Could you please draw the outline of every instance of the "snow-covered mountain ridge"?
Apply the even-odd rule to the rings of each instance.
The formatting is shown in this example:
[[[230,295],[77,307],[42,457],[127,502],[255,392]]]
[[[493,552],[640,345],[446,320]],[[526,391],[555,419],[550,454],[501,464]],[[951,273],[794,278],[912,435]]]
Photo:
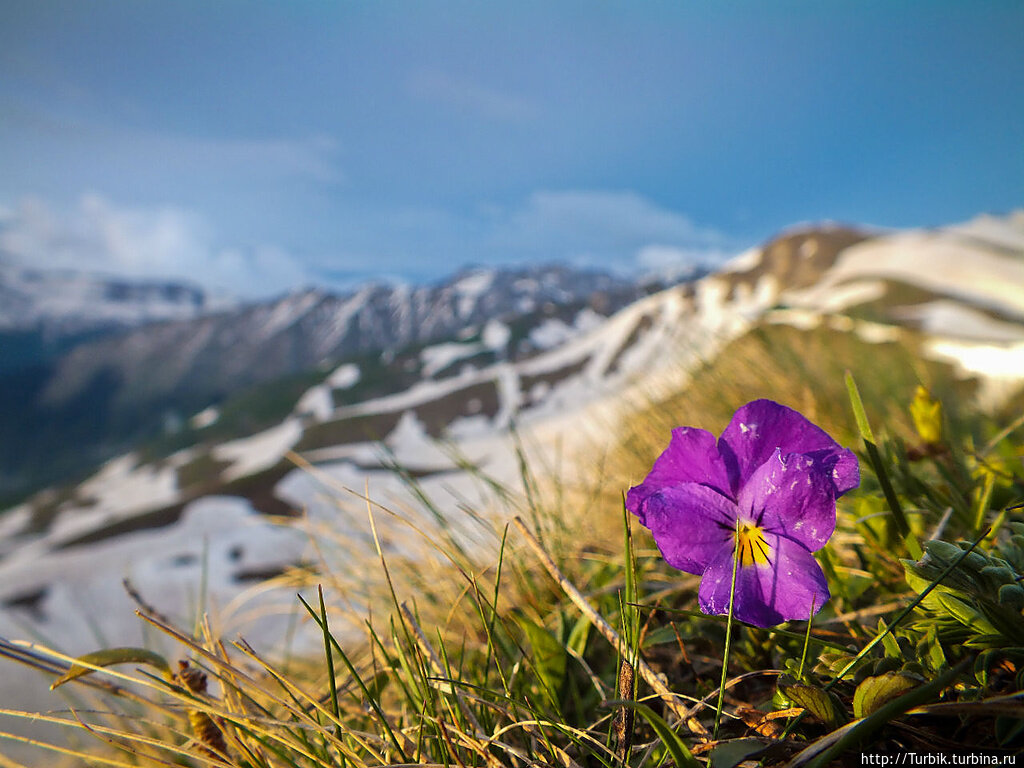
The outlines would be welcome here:
[[[22,403],[21,410],[0,414],[0,494],[59,478],[59,474],[83,470],[167,429],[174,430],[193,413],[229,400],[236,394],[279,382],[285,398],[308,373],[351,357],[385,351],[394,356],[413,346],[477,333],[489,320],[504,319],[519,335],[503,354],[524,354],[535,346],[529,335],[532,326],[587,306],[602,317],[644,294],[648,289],[631,281],[596,272],[556,267],[467,270],[440,284],[419,287],[372,284],[350,293],[338,294],[322,289],[302,290],[270,301],[208,310],[198,292],[182,305],[178,319],[141,323],[142,315],[135,315],[136,325],[86,339],[48,360],[23,361],[0,376],[0,395]],[[150,321],[162,311],[143,287],[136,305],[148,307]],[[392,369],[380,373],[401,387],[410,377]],[[252,416],[243,430],[262,426],[267,420]],[[54,469],[51,475],[40,474],[40,469]]]
[[[1024,387],[1024,213],[935,230],[876,234],[836,226],[800,228],[742,255],[713,275],[637,299],[606,318],[584,303],[521,327],[481,314],[461,337],[342,360],[325,368],[293,399],[285,417],[255,434],[216,440],[211,433],[225,413],[203,412],[198,434],[212,436],[154,462],[133,453],[120,457],[76,487],[40,494],[0,516],[0,636],[27,623],[46,636],[60,638],[72,652],[90,650],[86,619],[74,606],[102,610],[111,642],[132,643],[138,631],[119,581],[128,574],[145,597],[170,613],[185,606],[205,571],[211,601],[224,607],[243,594],[254,578],[308,557],[304,526],[322,524],[343,532],[351,548],[368,546],[364,493],[429,531],[433,513],[423,508],[419,493],[454,520],[468,507],[482,514],[504,514],[471,468],[512,489],[518,486],[518,464],[511,426],[541,465],[557,454],[570,473],[574,457],[606,448],[632,403],[642,404],[661,393],[679,391],[693,370],[730,342],[762,322],[854,332],[867,341],[890,340],[910,331],[925,338],[925,352],[982,381],[981,394],[993,400]],[[307,317],[321,299],[309,295],[301,305],[269,312],[256,327],[292,327],[280,318]],[[379,389],[373,379],[405,372],[407,385]],[[225,628],[252,628],[241,612],[221,616]],[[295,515],[295,526],[274,526],[265,515]],[[270,637],[281,628],[264,615],[259,631]],[[413,546],[395,533],[388,546]],[[446,305],[455,315],[463,292]],[[416,480],[414,491],[393,468]],[[469,539],[479,534],[470,524],[462,533]],[[296,469],[293,454],[310,466]]]

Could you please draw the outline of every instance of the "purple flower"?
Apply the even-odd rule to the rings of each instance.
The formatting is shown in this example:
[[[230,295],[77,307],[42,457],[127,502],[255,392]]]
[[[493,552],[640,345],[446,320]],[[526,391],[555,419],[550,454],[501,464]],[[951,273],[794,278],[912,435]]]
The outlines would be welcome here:
[[[718,440],[706,430],[686,427],[674,428],[668,448],[657,458],[645,481],[629,490],[625,504],[651,532],[666,561],[675,568],[703,576],[698,595],[702,612],[721,615],[728,612],[734,558],[738,547],[734,617],[762,628],[795,619],[806,619],[831,597],[823,573],[811,553],[823,547],[836,527],[836,498],[859,484],[857,457],[796,411],[769,400],[757,400],[740,407]]]

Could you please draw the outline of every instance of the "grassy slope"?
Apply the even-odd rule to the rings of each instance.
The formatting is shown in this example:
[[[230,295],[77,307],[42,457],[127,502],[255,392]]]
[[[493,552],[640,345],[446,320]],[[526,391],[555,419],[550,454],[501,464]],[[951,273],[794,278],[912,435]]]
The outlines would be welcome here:
[[[706,707],[676,730],[682,740],[660,733],[641,716],[629,728],[612,725],[620,656],[548,575],[514,529],[499,560],[465,549],[442,528],[436,533],[445,556],[410,560],[389,552],[386,563],[396,592],[378,595],[365,642],[343,642],[329,655],[336,674],[330,677],[323,662],[290,666],[286,684],[249,684],[235,670],[246,663],[245,652],[232,648],[228,667],[214,637],[198,640],[194,656],[227,681],[223,696],[198,705],[180,686],[172,696],[181,704],[226,714],[229,747],[236,765],[353,765],[414,762],[472,765],[565,764],[566,754],[581,765],[621,765],[622,734],[632,737],[631,765],[656,765],[664,757],[686,762],[688,748],[704,760],[712,746],[704,739],[714,714]],[[1002,508],[1024,497],[1019,430],[982,457],[978,448],[1005,422],[972,412],[970,384],[953,380],[947,367],[918,360],[912,334],[899,344],[869,344],[850,334],[767,325],[734,342],[683,391],[633,417],[620,445],[587,486],[569,488],[524,470],[527,500],[514,503],[558,568],[620,636],[640,646],[645,659],[687,706],[716,695],[724,638],[722,621],[692,615],[698,578],[668,569],[643,530],[634,523],[635,576],[624,551],[620,494],[645,473],[675,425],[686,424],[720,432],[738,405],[766,396],[799,409],[845,444],[860,448],[842,376],[847,369],[855,374],[882,451],[884,466],[917,531],[932,530],[950,507],[944,539],[973,535],[978,509],[992,523]],[[788,627],[794,634],[739,626],[734,634],[729,676],[741,678],[728,694],[721,736],[726,740],[779,737],[787,718],[765,719],[766,713],[795,704],[777,691],[775,670],[785,670],[832,707],[837,721],[828,725],[806,716],[765,761],[787,759],[834,730],[843,719],[873,711],[855,697],[856,685],[866,679],[913,688],[923,704],[941,699],[968,707],[952,716],[909,718],[881,709],[866,738],[870,749],[947,749],[952,739],[995,750],[1021,747],[1020,711],[983,703],[1021,687],[1021,657],[1013,648],[1016,623],[977,595],[961,594],[959,619],[936,607],[908,615],[895,634],[868,651],[844,680],[833,683],[837,672],[880,633],[879,617],[891,621],[913,596],[898,558],[906,556],[875,477],[862,458],[863,486],[839,501],[840,527],[823,558],[834,598],[817,619],[808,663],[801,669],[803,624]],[[918,441],[906,411],[915,387],[922,380],[945,403],[948,448],[917,462],[906,458]],[[310,585],[325,584],[327,616],[334,627],[345,617],[347,575],[323,570],[284,577],[310,599],[313,614],[321,613]],[[948,671],[963,658],[970,666],[957,672],[958,689],[941,690]],[[350,567],[357,571],[382,567],[371,551]],[[655,697],[645,701],[670,722],[673,714]],[[182,736],[160,729],[158,739],[181,746]],[[260,710],[274,725],[241,716]],[[130,720],[117,726],[136,731],[142,723]],[[651,689],[642,683],[637,695],[651,698]],[[160,751],[132,742],[141,753]]]

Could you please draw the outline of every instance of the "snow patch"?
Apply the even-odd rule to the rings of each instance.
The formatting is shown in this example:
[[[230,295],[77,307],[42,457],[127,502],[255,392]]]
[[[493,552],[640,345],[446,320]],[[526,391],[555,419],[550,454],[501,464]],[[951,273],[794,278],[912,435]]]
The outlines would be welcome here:
[[[603,325],[606,321],[605,317],[588,307],[582,310],[577,314],[573,324],[576,329],[581,332],[586,332],[591,331]]]
[[[951,238],[941,233],[912,231],[864,241],[844,249],[820,285],[823,290],[866,277],[894,279],[947,295],[960,297],[1016,315],[1024,315],[1024,259],[1018,254],[1010,255],[966,239]]]
[[[468,317],[472,312],[479,298],[491,288],[495,277],[494,271],[479,271],[471,274],[457,281],[453,286],[454,290],[459,294],[458,307],[457,311],[460,317]]]
[[[855,280],[840,285],[830,284],[814,286],[806,290],[785,292],[784,299],[789,303],[795,306],[811,308],[824,313],[841,312],[850,307],[861,305],[883,298],[886,292],[886,284],[880,280]]]
[[[857,335],[861,339],[869,343],[893,343],[900,340],[903,332],[900,328],[883,324],[863,321],[859,322],[854,325],[851,320],[851,328]]]
[[[556,347],[564,343],[575,335],[574,329],[562,321],[554,318],[548,318],[531,330],[528,339],[537,349],[547,350]]]
[[[359,366],[352,363],[348,363],[340,366],[331,373],[326,380],[327,385],[335,389],[346,389],[352,387],[359,381],[361,374]]]
[[[307,416],[319,421],[328,420],[334,409],[334,405],[331,387],[325,384],[320,384],[309,389],[301,396],[294,409],[295,414],[301,416]]]
[[[944,231],[984,240],[999,247],[1017,251],[1024,251],[1024,209],[1019,209],[1004,217],[988,215],[981,215],[965,223],[945,228]]]
[[[269,338],[285,328],[290,326],[307,313],[323,299],[322,295],[314,291],[307,291],[301,294],[288,296],[276,304],[258,331],[261,338]]]
[[[921,329],[929,334],[995,342],[1010,342],[1024,340],[1024,325],[1000,321],[961,303],[948,300],[936,300],[925,304],[895,308],[892,313],[897,318],[919,324]]]
[[[960,375],[967,377],[979,377],[981,388],[978,394],[978,405],[984,409],[995,409],[1024,386],[1024,343],[1010,344],[990,344],[944,339],[934,339],[924,343],[926,354],[952,363]]]
[[[80,486],[79,498],[96,503],[73,509],[70,508],[58,518],[56,525],[63,521],[99,514],[106,518],[120,517],[144,510],[154,508],[177,501],[178,490],[176,469],[169,465],[161,466],[150,464],[136,466],[138,460],[135,454],[129,454],[110,461],[95,475]]]
[[[721,268],[720,273],[726,274],[747,272],[757,268],[762,263],[763,251],[760,247],[755,247],[747,250],[739,254],[726,262]]]
[[[192,416],[188,421],[188,425],[193,429],[200,430],[212,425],[220,418],[220,410],[214,406],[210,406]]]
[[[499,351],[504,350],[507,346],[511,335],[511,331],[508,326],[501,322],[493,319],[487,322],[484,327],[481,334],[482,341],[485,347],[492,350]]]
[[[437,444],[428,434],[423,424],[417,417],[414,411],[406,411],[400,418],[398,423],[384,441],[393,454],[393,459],[401,466],[409,468],[420,468],[426,465],[451,465],[450,461]]]
[[[475,355],[485,350],[485,346],[480,343],[465,343],[449,342],[424,348],[420,354],[423,376],[429,378],[458,361]]]
[[[777,325],[786,325],[801,330],[812,330],[819,327],[822,321],[822,315],[815,311],[803,309],[784,309],[772,311],[765,316],[765,322]]]
[[[213,456],[217,461],[231,462],[231,466],[225,470],[222,476],[227,481],[238,479],[270,467],[277,463],[284,455],[300,438],[303,430],[300,421],[294,416],[278,425],[253,436],[225,443],[214,448]]]
[[[484,415],[474,415],[472,416],[462,416],[453,420],[446,430],[447,436],[452,439],[463,440],[473,438],[485,437],[493,434],[494,428],[490,419]]]
[[[31,521],[32,514],[28,504],[23,504],[9,510],[0,516],[0,557],[2,557],[4,550],[3,543],[9,542],[25,529]]]

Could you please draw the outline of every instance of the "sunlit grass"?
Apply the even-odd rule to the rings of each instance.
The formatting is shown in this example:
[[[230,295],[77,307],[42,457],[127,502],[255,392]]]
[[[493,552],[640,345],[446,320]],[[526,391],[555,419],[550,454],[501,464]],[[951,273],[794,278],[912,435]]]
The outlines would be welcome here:
[[[955,380],[947,367],[920,361],[912,334],[882,345],[827,328],[810,331],[767,325],[731,344],[683,390],[630,416],[613,449],[591,459],[592,474],[566,483],[523,457],[518,488],[505,488],[478,476],[493,498],[493,511],[439,508],[410,476],[406,481],[421,506],[413,516],[375,502],[371,489],[330,489],[346,504],[363,504],[367,523],[361,532],[310,528],[319,556],[316,567],[284,574],[276,583],[302,595],[295,605],[305,633],[319,642],[319,653],[285,654],[257,636],[241,641],[218,637],[205,622],[186,630],[143,606],[141,619],[180,649],[163,668],[125,650],[127,665],[106,666],[118,656],[92,657],[95,670],[64,685],[76,688],[77,710],[53,716],[65,729],[91,737],[69,755],[38,744],[39,766],[63,756],[79,764],[285,766],[457,765],[461,766],[578,765],[735,765],[748,756],[769,764],[820,765],[864,744],[942,750],[958,744],[1003,755],[1024,747],[1023,517],[1022,426],[1009,415],[983,416],[972,407],[973,385]],[[840,499],[838,532],[819,555],[834,598],[814,620],[765,629],[739,624],[733,629],[720,732],[712,737],[727,623],[696,611],[697,578],[666,567],[646,532],[622,513],[622,494],[647,472],[673,427],[686,423],[719,433],[739,404],[764,396],[797,408],[859,454],[863,477],[862,487]],[[919,383],[944,405],[942,439],[927,441],[917,433],[909,408]],[[870,458],[843,378],[853,372],[878,460]],[[38,647],[19,649],[58,676],[75,661]],[[207,686],[190,685],[177,659],[207,674]],[[915,566],[910,552],[919,541],[929,558]],[[907,521],[910,539],[893,513],[894,501]]]

